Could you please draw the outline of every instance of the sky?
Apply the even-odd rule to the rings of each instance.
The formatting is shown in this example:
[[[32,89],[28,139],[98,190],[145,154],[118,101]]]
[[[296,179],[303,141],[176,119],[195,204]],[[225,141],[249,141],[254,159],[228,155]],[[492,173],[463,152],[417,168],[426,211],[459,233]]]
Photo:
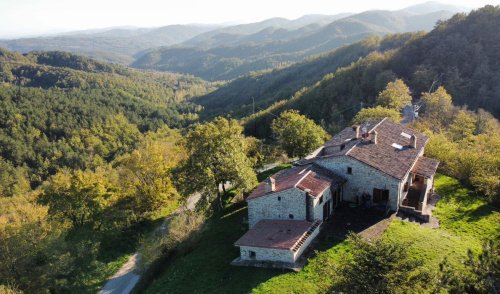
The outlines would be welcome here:
[[[412,5],[424,2],[424,0],[313,0],[197,0],[47,0],[0,0],[0,38],[10,38],[71,31],[121,26],[148,27],[155,27],[173,24],[184,24],[197,23],[201,24],[240,23],[254,22],[273,17],[282,17],[293,19],[308,14],[335,14],[345,12],[359,12],[373,9],[396,10]],[[479,7],[488,4],[500,5],[500,0],[442,0],[438,2],[468,7]]]

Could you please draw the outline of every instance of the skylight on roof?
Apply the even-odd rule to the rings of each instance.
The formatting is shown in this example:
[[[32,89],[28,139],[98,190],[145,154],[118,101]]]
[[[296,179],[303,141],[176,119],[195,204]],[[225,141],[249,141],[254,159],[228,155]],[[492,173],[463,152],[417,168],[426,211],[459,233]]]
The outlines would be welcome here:
[[[404,132],[401,132],[401,136],[406,137],[404,138],[410,139],[411,137],[411,135]]]
[[[402,150],[403,148],[403,146],[396,143],[393,143],[391,146],[397,149]]]

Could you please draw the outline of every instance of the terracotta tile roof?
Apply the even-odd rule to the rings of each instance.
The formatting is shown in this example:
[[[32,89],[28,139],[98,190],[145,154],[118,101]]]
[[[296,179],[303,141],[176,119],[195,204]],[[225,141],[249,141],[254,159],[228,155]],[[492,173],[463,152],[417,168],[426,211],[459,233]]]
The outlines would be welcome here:
[[[403,179],[406,174],[410,170],[428,141],[428,137],[419,132],[412,130],[385,118],[373,127],[369,132],[373,130],[377,132],[377,144],[371,143],[371,134],[368,140],[360,141],[350,150],[346,154],[387,174],[398,179]],[[415,135],[417,139],[417,144],[416,148],[410,147],[410,135]],[[399,144],[400,148],[397,147]]]
[[[317,156],[315,160],[337,156],[349,156],[375,168],[397,179],[403,179],[406,174],[412,167],[422,150],[428,142],[428,137],[421,133],[408,128],[385,118],[370,124],[361,125],[361,128],[366,127],[367,133],[377,131],[377,145],[371,141],[373,135],[369,135],[364,139],[358,139],[347,142],[345,149],[330,154]],[[355,137],[355,133],[352,127],[348,127],[335,136],[329,142],[329,147],[341,142],[338,135]],[[410,135],[415,135],[417,139],[417,148],[410,147]]]
[[[439,164],[439,161],[434,159],[422,156],[417,161],[415,165],[412,170],[413,173],[429,178],[433,176],[436,172],[437,168]]]
[[[331,172],[313,164],[308,165],[300,166],[281,171],[272,176],[275,180],[275,190],[272,192],[266,193],[265,188],[266,183],[264,182],[260,183],[254,191],[247,197],[247,201],[270,194],[290,189],[295,187],[304,191],[309,190],[310,195],[315,197],[319,196],[322,192],[333,184],[345,181]]]
[[[235,246],[243,246],[267,248],[290,250],[293,246],[301,237],[314,224],[311,222],[300,220],[261,220],[243,236],[235,242]]]
[[[304,177],[301,181],[297,183],[296,187],[304,191],[308,191],[312,196],[316,197],[321,195],[327,188],[331,186],[332,179],[321,175],[312,170],[311,170],[306,177]]]

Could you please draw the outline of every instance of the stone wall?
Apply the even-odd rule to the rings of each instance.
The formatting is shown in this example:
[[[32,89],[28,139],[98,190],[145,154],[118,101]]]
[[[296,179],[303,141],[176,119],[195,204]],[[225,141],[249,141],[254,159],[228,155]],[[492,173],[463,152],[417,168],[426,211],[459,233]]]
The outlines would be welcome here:
[[[276,220],[281,219],[292,219],[288,216],[293,215],[293,220],[306,220],[306,196],[304,191],[296,188],[286,190],[274,193],[257,198],[248,201],[248,209],[249,227],[251,228],[259,221],[263,219],[272,219]]]
[[[327,188],[323,193],[323,201],[321,204],[319,203],[320,199],[320,197],[315,197],[314,202],[314,208],[313,219],[318,220],[323,220],[323,208],[325,204],[329,201],[331,202],[331,192],[330,188]],[[331,208],[333,204],[332,202],[331,206]]]
[[[240,246],[240,255],[241,259],[246,260],[270,261],[276,261],[290,263],[294,263],[294,252],[288,249],[282,249],[264,248],[256,247]],[[255,258],[250,257],[250,253],[251,251],[255,252]]]
[[[316,163],[334,172],[340,176],[344,177],[347,181],[344,185],[343,190],[343,201],[359,203],[361,202],[361,194],[366,193],[373,196],[373,189],[376,188],[389,190],[389,203],[391,210],[396,211],[398,208],[398,204],[400,197],[400,192],[402,188],[399,180],[388,175],[374,168],[348,156],[340,156],[338,157],[331,157],[317,160]],[[352,167],[352,174],[347,174],[347,168]]]

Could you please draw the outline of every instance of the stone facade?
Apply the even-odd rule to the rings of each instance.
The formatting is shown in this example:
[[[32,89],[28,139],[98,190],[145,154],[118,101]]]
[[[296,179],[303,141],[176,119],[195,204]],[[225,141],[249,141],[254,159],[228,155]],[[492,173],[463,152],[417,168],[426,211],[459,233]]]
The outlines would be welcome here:
[[[274,193],[248,201],[248,209],[249,227],[251,228],[258,222],[263,219],[271,219],[276,220],[283,219],[306,220],[307,215],[306,208],[306,193],[299,189],[294,188]],[[330,189],[328,188],[323,193],[323,199],[321,204],[320,201],[320,197],[314,197],[312,203],[312,220],[323,220],[323,207],[328,201],[332,202]]]
[[[248,201],[248,209],[249,227],[251,228],[258,222],[263,219],[269,219],[276,220],[283,219],[306,220],[306,211],[305,192],[296,188],[290,189],[270,194]]]
[[[293,250],[289,249],[263,248],[258,247],[240,246],[240,258],[243,260],[270,261],[288,263],[292,264],[301,256],[304,251],[316,237],[319,233],[320,227],[318,226],[314,231],[307,239],[301,247],[295,253]],[[256,253],[252,258],[251,252]]]
[[[328,202],[332,202],[331,194],[331,190],[330,189],[326,189],[323,193],[323,199],[321,203],[320,202],[320,197],[315,197],[313,203],[313,216],[312,216],[314,220],[323,220],[323,208],[327,203]],[[332,204],[330,204],[330,207],[333,207]]]
[[[290,263],[294,263],[294,255],[292,250],[286,249],[263,248],[255,247],[240,246],[240,258],[244,260],[270,261],[276,261]],[[250,257],[250,252],[255,252],[255,257]]]
[[[348,156],[339,156],[337,157],[331,157],[317,160],[316,164],[328,169],[343,177],[347,180],[343,187],[343,201],[349,202],[360,203],[362,194],[365,193],[371,195],[373,194],[373,189],[389,190],[389,205],[391,210],[397,211],[400,200],[402,187],[399,180],[384,173],[374,168]]]

